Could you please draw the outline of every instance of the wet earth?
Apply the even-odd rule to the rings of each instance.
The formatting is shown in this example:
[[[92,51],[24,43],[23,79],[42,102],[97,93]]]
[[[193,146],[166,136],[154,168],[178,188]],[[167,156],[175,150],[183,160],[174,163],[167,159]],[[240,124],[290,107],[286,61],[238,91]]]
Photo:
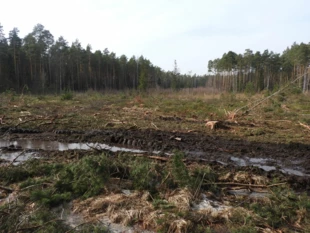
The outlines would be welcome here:
[[[189,166],[192,162],[212,165],[213,169],[229,171],[239,170],[240,166],[250,173],[253,171],[260,174],[264,174],[269,178],[281,176],[294,190],[310,194],[310,166],[309,162],[310,156],[310,145],[295,143],[287,144],[254,142],[246,140],[238,140],[230,139],[213,134],[209,134],[201,132],[172,132],[148,129],[144,130],[135,128],[127,129],[114,129],[83,131],[66,130],[50,131],[42,131],[19,128],[4,127],[0,129],[0,166],[6,164],[18,164],[31,158],[43,159],[47,157],[57,158],[64,155],[63,152],[70,151],[74,154],[84,153],[93,150],[115,153],[121,152],[146,155],[153,155],[157,158],[168,159],[175,150],[184,152],[186,162]],[[74,204],[81,209],[76,213],[72,210],[72,206],[66,207],[62,206],[56,214],[60,215],[72,228],[82,224],[91,214],[83,213],[83,202],[78,202]],[[190,211],[196,211],[208,209],[220,214],[227,211],[228,206],[219,204],[212,200],[205,197]],[[264,199],[269,192],[258,191],[242,188],[240,189],[228,189],[228,194],[235,196],[244,196],[258,200]],[[100,222],[116,233],[125,232],[150,232],[141,229],[137,231],[134,227],[125,227],[120,224],[115,224],[106,218]],[[95,209],[98,201],[104,201],[106,197],[102,196],[86,205]],[[123,190],[121,194],[114,194],[125,198],[137,195],[127,190]]]
[[[168,132],[150,129],[142,130],[134,128],[130,129],[114,129],[85,131],[63,130],[48,132],[18,128],[2,127],[0,130],[0,146],[2,149],[2,156],[6,151],[11,153],[15,150],[27,149],[35,156],[33,150],[49,151],[54,150],[58,151],[69,150],[87,150],[91,149],[117,151],[123,151],[135,153],[141,153],[156,154],[165,157],[169,157],[174,150],[183,151],[187,160],[194,160],[204,162],[216,162],[223,165],[244,166],[254,166],[266,171],[278,171],[298,178],[301,182],[310,183],[310,163],[308,162],[310,158],[310,144],[301,144],[297,143],[285,144],[252,142],[245,140],[235,140],[200,132]],[[11,154],[12,159],[15,156]]]

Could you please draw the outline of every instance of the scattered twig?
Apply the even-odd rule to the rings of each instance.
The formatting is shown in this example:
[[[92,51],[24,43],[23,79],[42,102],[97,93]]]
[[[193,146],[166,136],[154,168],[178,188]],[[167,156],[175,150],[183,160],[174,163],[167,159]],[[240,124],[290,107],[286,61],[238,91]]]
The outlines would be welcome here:
[[[100,148],[93,147],[95,146],[91,146],[88,144],[86,144],[88,147],[98,152],[101,152],[105,150],[105,149],[98,147]]]
[[[28,186],[24,188],[20,189],[20,191],[23,191],[31,188],[34,187],[42,185],[52,185],[49,183],[39,183],[41,184],[36,184]]]
[[[164,184],[167,179],[168,179],[171,174],[170,172],[169,172],[166,177],[162,180],[161,184]]]
[[[152,122],[151,121],[151,125],[155,127],[156,129],[160,129]]]
[[[16,161],[19,157],[25,153],[25,150],[23,151],[17,156],[13,159],[13,161],[7,166],[11,166],[15,163],[13,162],[17,162]]]
[[[152,159],[158,160],[166,162],[169,161],[169,158],[157,156],[148,156],[144,154],[134,154],[135,157],[146,157]]]

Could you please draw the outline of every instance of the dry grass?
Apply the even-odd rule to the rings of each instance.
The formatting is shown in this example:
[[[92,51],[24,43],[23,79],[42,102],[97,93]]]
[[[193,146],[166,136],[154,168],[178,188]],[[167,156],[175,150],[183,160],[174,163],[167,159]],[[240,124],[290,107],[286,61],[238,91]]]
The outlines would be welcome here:
[[[184,189],[178,189],[173,191],[167,198],[168,202],[171,203],[176,206],[179,211],[186,211],[190,210],[190,205],[193,200],[193,196],[191,192],[186,188]]]

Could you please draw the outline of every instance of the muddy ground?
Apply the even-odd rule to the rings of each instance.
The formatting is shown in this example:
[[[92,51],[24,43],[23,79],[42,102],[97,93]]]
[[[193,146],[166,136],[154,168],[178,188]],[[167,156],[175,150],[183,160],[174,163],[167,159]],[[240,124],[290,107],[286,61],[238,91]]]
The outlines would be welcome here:
[[[24,217],[25,213],[40,213],[43,217],[42,200],[47,201],[43,206],[47,206],[50,213],[52,202],[58,202],[58,208],[62,208],[62,200],[69,201],[70,207],[69,216],[76,214],[80,219],[77,225],[109,218],[114,223],[138,227],[156,232],[242,232],[272,232],[306,232],[310,229],[309,222],[310,166],[309,162],[310,156],[310,100],[305,96],[269,101],[248,114],[231,118],[226,109],[235,109],[244,105],[249,101],[248,97],[221,96],[211,99],[207,96],[165,95],[143,97],[139,96],[101,95],[95,93],[91,95],[76,95],[72,100],[64,101],[57,96],[44,97],[4,95],[0,106],[0,155],[1,183],[0,214],[2,223],[11,218],[25,229],[37,229],[46,230],[39,220],[32,222],[21,222],[21,217],[12,218],[16,214]],[[107,160],[111,163],[109,173],[110,177],[107,184],[99,182],[100,191],[86,197],[81,193],[71,187],[71,183],[60,183],[72,178],[67,170],[81,169],[81,175],[77,172],[78,179],[74,181],[83,190],[82,178],[93,177],[86,182],[94,181],[107,173],[95,169]],[[11,212],[12,202],[5,203],[14,193],[18,193],[25,211]],[[175,156],[182,151],[184,155],[182,162],[175,160]],[[213,130],[207,122],[217,121],[216,126]],[[147,157],[150,162],[140,161],[139,157]],[[124,232],[141,232],[129,228]],[[42,222],[54,223],[53,218]],[[184,183],[177,176],[186,178]],[[107,232],[123,232],[115,229]],[[153,167],[149,171],[144,169],[148,166]],[[145,182],[138,188],[134,185]],[[184,170],[186,173],[172,174]],[[17,176],[12,180],[9,174]],[[34,161],[24,162],[34,157]],[[77,230],[76,226],[68,232]],[[94,182],[90,189],[97,186]]]
[[[256,167],[264,171],[272,173],[281,173],[286,174],[290,181],[297,189],[301,189],[308,192],[310,191],[310,145],[298,143],[283,144],[277,143],[271,143],[253,142],[245,140],[238,140],[228,139],[224,137],[198,132],[169,132],[158,130],[148,129],[144,130],[134,129],[114,129],[85,131],[63,130],[59,130],[52,132],[46,132],[33,129],[29,129],[5,127],[0,127],[1,139],[11,141],[22,140],[63,142],[68,143],[101,143],[122,148],[137,149],[145,151],[145,154],[158,154],[163,157],[168,157],[176,150],[185,152],[187,162],[194,161],[198,161],[202,163],[217,163],[224,166],[233,167],[243,166]],[[95,150],[105,150],[99,147]],[[51,151],[58,148],[50,148]],[[41,151],[42,156],[45,153]],[[88,149],[95,149],[90,147]]]

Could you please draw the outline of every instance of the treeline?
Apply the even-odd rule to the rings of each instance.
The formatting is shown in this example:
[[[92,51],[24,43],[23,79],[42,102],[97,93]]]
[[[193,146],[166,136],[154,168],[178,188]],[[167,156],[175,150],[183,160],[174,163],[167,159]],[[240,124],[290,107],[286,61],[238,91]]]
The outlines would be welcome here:
[[[262,53],[258,52],[254,53],[249,49],[245,50],[245,54],[237,54],[234,52],[230,51],[226,53],[220,58],[214,60],[210,60],[208,64],[208,70],[213,74],[207,85],[211,86],[216,89],[222,91],[244,92],[245,91],[258,92],[264,90],[274,90],[292,81],[298,77],[302,77],[296,83],[296,87],[305,92],[309,92],[310,52],[310,43],[308,44],[301,43],[301,44],[294,43],[292,46],[287,48],[281,55],[268,50],[266,50]]]
[[[299,44],[295,43],[281,54],[266,50],[262,53],[247,49],[243,55],[230,51],[221,57],[208,62],[209,75],[202,75],[180,74],[176,61],[171,71],[165,71],[154,65],[149,60],[142,56],[129,58],[124,55],[118,57],[107,49],[93,51],[90,44],[84,49],[78,39],[70,44],[61,36],[56,41],[51,33],[40,24],[36,25],[30,33],[23,38],[19,37],[19,30],[15,28],[9,32],[8,38],[5,36],[2,25],[0,23],[0,91],[13,90],[20,92],[26,89],[33,93],[60,93],[65,90],[78,91],[84,91],[90,89],[97,91],[108,90],[136,89],[144,91],[150,88],[170,88],[176,90],[183,88],[208,87],[218,91],[241,92],[247,91],[256,92],[264,90],[274,90],[301,76],[296,85],[304,92],[308,92],[309,86],[310,44]]]
[[[3,27],[0,23],[0,91],[4,91],[10,89],[20,92],[26,88],[34,93],[59,93],[65,90],[78,91],[84,91],[89,89],[98,90],[109,90],[134,89],[145,90],[149,88],[169,88],[178,89],[188,87],[206,86],[207,76],[202,76],[179,74],[176,62],[172,71],[165,71],[158,67],[153,65],[150,61],[142,56],[128,58],[124,55],[117,57],[115,53],[109,51],[108,49],[92,51],[91,44],[84,49],[78,39],[70,45],[63,37],[59,37],[55,42],[53,35],[40,24],[36,25],[31,33],[22,38],[19,35],[19,30],[15,28],[9,32],[8,39],[4,33]]]

